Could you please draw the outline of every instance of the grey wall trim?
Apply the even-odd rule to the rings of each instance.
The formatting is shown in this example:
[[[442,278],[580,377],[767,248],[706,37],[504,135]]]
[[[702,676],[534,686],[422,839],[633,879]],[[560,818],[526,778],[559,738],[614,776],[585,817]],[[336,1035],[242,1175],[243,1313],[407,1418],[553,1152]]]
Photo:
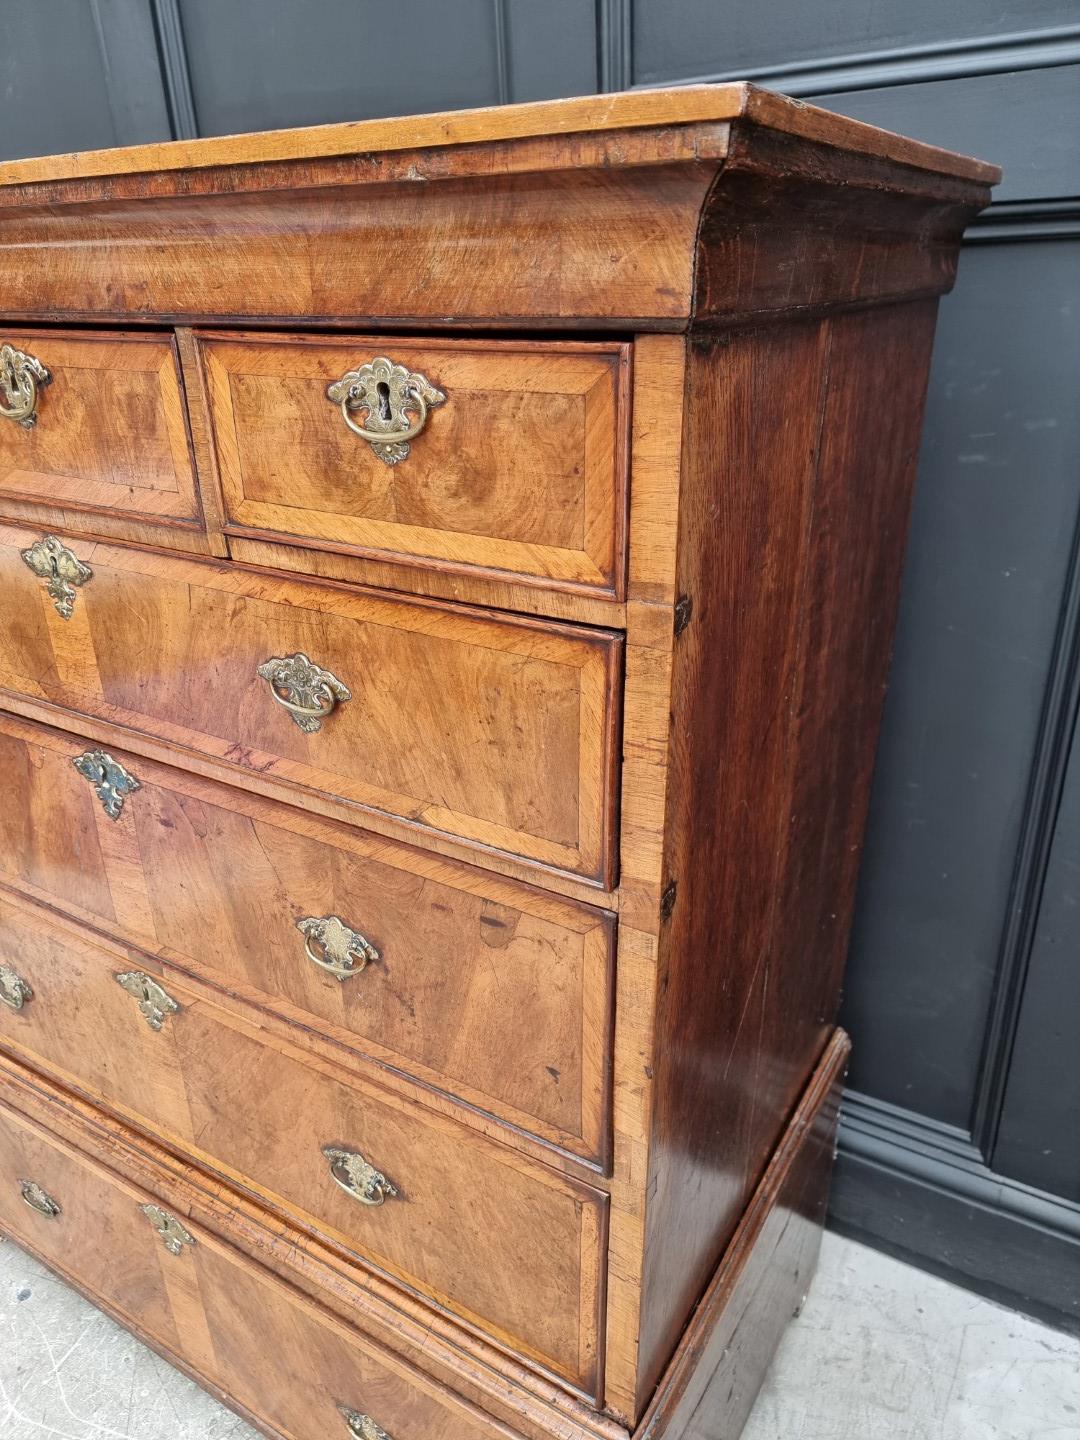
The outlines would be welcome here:
[[[976,219],[966,232],[965,244],[992,243],[1010,243],[1023,241],[1080,240],[1080,199],[1062,199],[1007,202],[992,205]]]
[[[843,1097],[838,1148],[845,1154],[867,1159],[980,1204],[1014,1216],[1080,1244],[1080,1206],[999,1175],[988,1168],[972,1139],[959,1129],[855,1091],[847,1091]]]
[[[151,12],[147,0],[129,0],[123,5],[107,4],[100,0],[90,0],[89,8],[104,70],[107,100],[114,131],[113,144],[126,145],[168,139],[172,133],[163,79],[158,67],[146,61],[153,55],[155,40]]]
[[[1074,537],[1051,660],[1010,893],[1010,902],[999,955],[994,995],[988,1020],[972,1119],[972,1138],[983,1156],[993,1159],[1024,987],[1027,975],[1080,699],[1080,531]]]
[[[179,8],[179,0],[151,0],[161,70],[174,138],[179,139],[198,138],[199,132],[190,73]]]
[[[851,1090],[843,1097],[838,1146],[838,1164],[830,1207],[831,1227],[916,1261],[920,1265],[1080,1334],[1080,1297],[1071,1278],[1080,1268],[1080,1207],[1001,1176],[988,1169],[975,1145],[962,1131]]]
[[[602,92],[618,91],[631,88],[633,84],[631,0],[597,0],[598,89]]]
[[[1080,25],[892,49],[763,68],[752,72],[728,72],[649,82],[651,86],[666,84],[686,85],[750,79],[793,96],[807,96],[834,91],[850,91],[884,86],[969,77],[1071,64],[1080,62]]]
[[[496,59],[496,75],[498,103],[507,105],[512,99],[511,90],[507,6],[507,0],[493,0],[493,23]]]

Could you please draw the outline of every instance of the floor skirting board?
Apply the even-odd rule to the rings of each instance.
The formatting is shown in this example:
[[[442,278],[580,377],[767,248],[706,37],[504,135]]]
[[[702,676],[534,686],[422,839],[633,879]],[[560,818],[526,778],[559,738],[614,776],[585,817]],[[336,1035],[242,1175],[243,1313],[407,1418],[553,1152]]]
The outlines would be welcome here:
[[[846,1093],[839,1130],[839,1153],[830,1202],[829,1227],[1072,1333],[1080,1334],[1080,1296],[1074,1278],[1080,1271],[1080,1207],[992,1172],[964,1132],[855,1092]]]

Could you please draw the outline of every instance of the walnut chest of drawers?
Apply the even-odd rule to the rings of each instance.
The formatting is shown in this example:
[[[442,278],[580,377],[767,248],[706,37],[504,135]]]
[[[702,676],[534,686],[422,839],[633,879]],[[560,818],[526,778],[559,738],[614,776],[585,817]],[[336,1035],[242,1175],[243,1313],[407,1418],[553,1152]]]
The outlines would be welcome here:
[[[951,284],[962,227],[986,201],[997,171],[740,85],[655,92],[0,164],[0,1227],[265,1431],[290,1440],[607,1440],[735,1437],[815,1263],[847,1040],[834,1024],[891,636],[937,299]]]

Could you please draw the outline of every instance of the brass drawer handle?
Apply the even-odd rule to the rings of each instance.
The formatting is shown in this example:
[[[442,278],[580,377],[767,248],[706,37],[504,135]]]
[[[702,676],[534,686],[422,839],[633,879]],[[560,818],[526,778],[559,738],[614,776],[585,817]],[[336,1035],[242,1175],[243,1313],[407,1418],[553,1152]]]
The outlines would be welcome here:
[[[340,1404],[338,1408],[346,1423],[349,1434],[357,1440],[393,1440],[370,1416]]]
[[[268,683],[273,699],[287,710],[299,728],[306,733],[316,733],[338,703],[352,699],[352,692],[329,671],[318,666],[300,651],[288,657],[272,657],[256,667],[258,675]]]
[[[58,1217],[61,1212],[61,1207],[47,1192],[34,1181],[20,1180],[19,1182],[22,1199],[30,1208],[45,1217],[51,1219]]]
[[[379,952],[362,934],[349,928],[338,916],[308,917],[296,921],[297,927],[305,937],[305,951],[310,961],[342,982],[362,972],[368,964],[379,959]],[[321,953],[316,947],[321,945]]]
[[[174,1256],[181,1256],[184,1246],[195,1246],[196,1240],[174,1216],[155,1204],[143,1204],[138,1207],[160,1236],[166,1250]]]
[[[42,362],[33,356],[6,343],[0,346],[0,391],[7,403],[0,403],[0,417],[10,420],[26,430],[37,424],[37,405],[40,389],[51,383],[52,375]]]
[[[92,784],[107,816],[114,821],[120,818],[125,797],[140,788],[140,782],[106,752],[100,749],[85,752],[73,758],[72,763],[80,774]]]
[[[167,1016],[179,1012],[181,1006],[152,977],[143,972],[131,971],[116,974],[114,978],[128,994],[137,1000],[139,1011],[152,1030],[160,1032]]]
[[[13,1010],[20,1010],[26,1002],[33,997],[32,987],[10,966],[0,964],[0,1002]]]
[[[398,1196],[398,1190],[384,1175],[373,1167],[360,1153],[331,1146],[324,1146],[322,1153],[330,1163],[330,1173],[335,1182],[353,1198],[368,1206],[381,1206],[386,1198]]]
[[[91,568],[83,562],[53,534],[46,534],[30,548],[20,551],[21,559],[35,575],[46,581],[46,591],[53,601],[57,613],[64,619],[69,619],[73,612],[76,599],[76,588],[85,584],[94,576]]]
[[[419,373],[410,371],[386,357],[377,357],[327,387],[328,400],[340,405],[341,414],[348,428],[369,444],[377,457],[392,467],[410,454],[410,442],[420,434],[427,421],[429,408],[443,403],[447,396]],[[358,412],[366,412],[365,424],[358,424],[351,416]],[[410,421],[409,412],[415,412],[416,418]]]

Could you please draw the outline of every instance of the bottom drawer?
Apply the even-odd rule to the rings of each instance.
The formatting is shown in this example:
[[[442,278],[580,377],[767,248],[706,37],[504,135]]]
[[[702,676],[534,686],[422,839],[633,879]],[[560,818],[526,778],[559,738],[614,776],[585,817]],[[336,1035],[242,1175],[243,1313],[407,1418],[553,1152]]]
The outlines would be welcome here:
[[[0,1229],[67,1276],[146,1340],[173,1356],[273,1432],[289,1440],[432,1440],[520,1440],[512,1431],[324,1311],[186,1216],[171,1216],[143,1192],[0,1105]]]

